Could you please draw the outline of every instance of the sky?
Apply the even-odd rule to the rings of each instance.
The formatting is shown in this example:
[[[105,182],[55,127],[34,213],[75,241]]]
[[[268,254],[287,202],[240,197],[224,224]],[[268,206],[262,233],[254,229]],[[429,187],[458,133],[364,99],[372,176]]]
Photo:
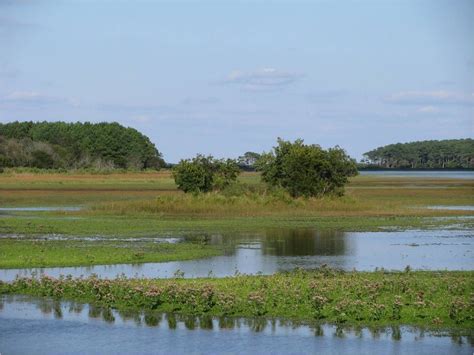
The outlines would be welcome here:
[[[59,0],[0,0],[0,122],[23,121],[62,121],[117,122],[137,129],[152,139],[169,163],[201,153],[222,157],[237,157],[248,151],[270,151],[278,136],[288,140],[300,138],[326,148],[338,145],[359,160],[364,152],[386,144],[419,140],[465,138],[474,137],[474,1],[465,0],[279,1],[221,1]]]

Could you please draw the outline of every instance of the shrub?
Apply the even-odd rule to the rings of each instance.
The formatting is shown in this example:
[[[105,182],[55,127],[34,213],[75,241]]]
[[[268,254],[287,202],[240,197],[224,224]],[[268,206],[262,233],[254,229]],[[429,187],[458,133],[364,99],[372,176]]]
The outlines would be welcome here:
[[[218,160],[210,156],[197,155],[194,159],[181,160],[173,169],[173,176],[178,187],[181,191],[194,193],[203,192],[208,192],[214,190],[220,190],[225,188],[235,181],[240,171],[236,162],[230,159],[224,160]]]
[[[279,138],[278,141],[278,146],[274,147],[273,152],[268,153],[264,153],[256,164],[257,170],[261,171],[263,181],[269,185],[275,187],[281,187],[288,191],[293,197],[306,196],[322,196],[328,194],[342,195],[344,186],[348,181],[348,177],[357,175],[357,168],[354,160],[349,157],[342,148],[337,147],[326,150],[317,145],[307,145],[303,143],[303,140],[299,139],[294,142],[285,141]]]

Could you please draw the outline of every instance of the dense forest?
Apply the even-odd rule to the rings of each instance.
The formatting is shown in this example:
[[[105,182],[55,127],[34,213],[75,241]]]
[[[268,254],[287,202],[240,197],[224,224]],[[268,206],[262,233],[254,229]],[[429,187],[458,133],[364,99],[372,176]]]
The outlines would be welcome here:
[[[364,154],[364,158],[362,161],[363,166],[368,167],[395,168],[419,168],[423,169],[436,168],[474,168],[474,139],[457,139],[455,140],[443,140],[439,141],[435,140],[393,144],[377,148]]]
[[[152,168],[157,169],[165,165],[161,154],[148,138],[133,128],[126,128],[117,123],[95,123],[35,122],[13,122],[5,124],[0,124],[0,167],[23,167],[67,169],[92,168],[101,170],[121,168],[126,169],[139,169]]]

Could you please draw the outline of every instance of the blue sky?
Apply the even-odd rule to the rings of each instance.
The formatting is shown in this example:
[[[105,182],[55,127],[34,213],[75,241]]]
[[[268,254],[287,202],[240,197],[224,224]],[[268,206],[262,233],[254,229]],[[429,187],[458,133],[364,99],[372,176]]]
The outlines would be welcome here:
[[[268,151],[279,137],[290,139],[302,138],[308,143],[317,143],[324,147],[339,145],[357,159],[366,151],[384,144],[417,140],[474,137],[474,1],[451,0],[345,1],[185,1],[0,0],[0,123],[17,120],[114,121],[136,128],[149,136],[168,161],[172,162],[201,153],[224,157],[236,157],[247,151]]]

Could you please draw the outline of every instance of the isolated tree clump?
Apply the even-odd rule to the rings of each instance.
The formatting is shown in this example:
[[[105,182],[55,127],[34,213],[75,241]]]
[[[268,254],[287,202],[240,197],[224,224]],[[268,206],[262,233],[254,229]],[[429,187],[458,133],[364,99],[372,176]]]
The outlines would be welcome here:
[[[349,177],[357,175],[357,169],[355,161],[349,157],[343,149],[337,146],[326,150],[322,149],[319,145],[308,145],[304,144],[303,140],[299,139],[294,142],[286,141],[279,138],[278,145],[274,148],[272,152],[263,154],[257,163],[257,169],[261,172],[262,180],[270,186],[284,188],[292,197],[306,196],[304,197],[321,196],[331,194],[341,196],[344,192],[344,186],[348,181]]]
[[[240,168],[244,170],[250,171],[255,170],[255,165],[260,158],[262,156],[258,153],[249,151],[243,155],[238,157],[237,162]]]
[[[197,155],[195,158],[182,160],[173,168],[173,175],[175,182],[181,191],[194,193],[203,192],[207,192],[215,190],[221,190],[229,185],[236,180],[240,170],[236,162],[230,159],[224,160],[220,160],[216,159],[211,156]]]

